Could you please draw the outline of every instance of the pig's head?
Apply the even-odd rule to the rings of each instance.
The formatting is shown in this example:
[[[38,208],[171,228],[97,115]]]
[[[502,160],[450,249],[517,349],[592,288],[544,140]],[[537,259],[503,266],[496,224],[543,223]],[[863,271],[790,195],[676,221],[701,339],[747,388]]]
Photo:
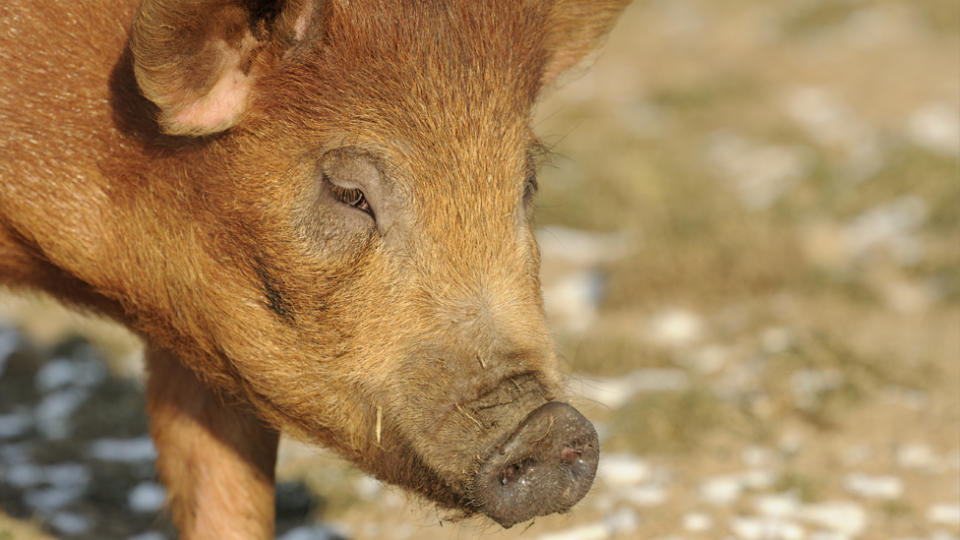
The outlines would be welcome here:
[[[574,409],[561,403],[562,385],[542,309],[538,253],[531,227],[531,199],[536,189],[534,165],[539,145],[530,128],[531,109],[539,91],[596,46],[626,2],[585,0],[413,2],[306,0],[277,3],[145,1],[130,37],[135,77],[165,133],[182,136],[182,145],[166,136],[155,151],[190,216],[190,225],[171,223],[179,239],[164,249],[189,254],[189,268],[172,268],[164,284],[184,303],[167,310],[164,328],[151,338],[182,353],[206,380],[251,402],[266,421],[331,446],[375,476],[421,493],[444,506],[487,515],[504,526],[572,507],[590,488],[599,456],[594,427]]]

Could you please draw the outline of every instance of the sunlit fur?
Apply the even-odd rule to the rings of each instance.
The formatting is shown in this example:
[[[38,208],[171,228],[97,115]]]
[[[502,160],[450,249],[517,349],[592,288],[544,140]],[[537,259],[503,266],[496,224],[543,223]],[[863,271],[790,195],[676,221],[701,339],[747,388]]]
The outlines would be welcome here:
[[[595,48],[626,1],[559,1],[293,2],[246,12],[246,2],[213,10],[202,2],[177,10],[152,1],[137,21],[133,54],[127,46],[137,7],[129,2],[39,2],[16,0],[0,5],[0,110],[0,284],[44,291],[72,305],[118,319],[139,333],[151,348],[148,399],[162,474],[171,491],[176,522],[184,535],[269,536],[276,429],[331,446],[372,474],[470,515],[472,481],[481,457],[534,407],[559,395],[561,383],[542,310],[536,247],[522,200],[531,150],[537,143],[529,128],[531,107],[541,89]],[[386,192],[379,224],[356,230],[317,197],[317,163],[341,147],[377,160]]]

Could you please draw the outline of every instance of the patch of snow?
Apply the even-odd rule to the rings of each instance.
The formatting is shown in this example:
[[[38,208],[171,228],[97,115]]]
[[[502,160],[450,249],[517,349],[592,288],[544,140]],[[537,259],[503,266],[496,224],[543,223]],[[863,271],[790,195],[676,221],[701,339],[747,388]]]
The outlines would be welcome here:
[[[57,388],[70,385],[77,386],[93,386],[100,382],[107,376],[106,369],[102,363],[94,360],[80,360],[65,358],[58,358],[45,363],[36,374],[34,380],[37,389],[43,392],[47,392]]]
[[[360,497],[367,499],[372,499],[379,493],[383,486],[379,480],[370,476],[364,475],[356,480],[354,483],[355,490]]]
[[[725,475],[709,478],[701,483],[699,490],[700,494],[703,499],[711,504],[718,505],[728,505],[737,501],[740,497],[743,491],[743,485],[739,478],[734,475]]]
[[[684,515],[682,519],[682,525],[684,529],[689,532],[705,532],[711,530],[714,524],[712,518],[707,514],[695,512],[691,512]]]
[[[766,210],[792,189],[805,174],[812,162],[810,149],[799,146],[767,145],[753,142],[732,133],[720,132],[712,135],[708,142],[708,160],[717,170],[720,176],[732,182],[736,193],[744,207],[751,210]]]
[[[538,540],[603,540],[609,538],[611,535],[610,527],[605,523],[599,522],[580,526],[565,530],[543,534],[538,537]]]
[[[80,535],[87,532],[92,526],[92,521],[90,517],[81,514],[70,512],[59,512],[50,518],[49,522],[52,527],[62,533],[70,535]]]
[[[907,135],[913,144],[933,152],[939,153],[947,156],[960,157],[960,110],[946,103],[930,103],[914,111],[908,119],[906,130]]]
[[[38,485],[44,482],[45,478],[43,468],[37,465],[29,463],[23,463],[9,468],[5,475],[5,481],[18,488],[24,488]]]
[[[682,391],[689,387],[689,377],[683,370],[667,368],[661,369],[652,368],[638,370],[622,377],[610,378],[601,378],[582,376],[571,377],[571,387],[579,395],[585,398],[615,409],[623,406],[636,394],[646,392],[663,392]]]
[[[773,455],[773,451],[769,448],[758,446],[749,446],[741,452],[741,459],[744,464],[750,467],[760,467],[768,465],[772,461]]]
[[[795,339],[792,333],[789,329],[781,327],[772,327],[764,330],[761,335],[761,347],[764,353],[771,355],[783,353],[789,350],[794,345]]]
[[[296,527],[277,537],[277,540],[333,540],[344,537],[343,533],[327,525],[319,524]]]
[[[955,502],[935,504],[929,507],[926,515],[928,520],[934,523],[956,527],[960,526],[960,500]]]
[[[803,506],[797,515],[800,519],[827,529],[832,532],[850,536],[857,536],[865,529],[867,517],[864,509],[858,504],[847,501],[827,501]]]
[[[805,532],[803,528],[795,523],[777,518],[763,517],[734,517],[730,523],[730,528],[738,538],[745,540],[799,540],[805,538]]]
[[[795,496],[787,494],[764,494],[757,496],[754,500],[754,508],[759,514],[769,517],[787,518],[796,515],[800,508],[800,504]]]
[[[160,511],[164,506],[166,499],[166,491],[164,487],[154,482],[141,482],[130,491],[127,498],[128,505],[133,511],[143,513],[155,513]]]
[[[621,453],[607,454],[600,460],[597,475],[607,485],[612,487],[633,486],[648,481],[652,478],[652,467],[646,461],[631,454]]]
[[[106,461],[114,461],[128,463],[132,463],[152,461],[156,458],[156,450],[151,439],[148,435],[135,438],[125,439],[104,438],[93,441],[88,450],[89,455],[94,458]]]
[[[605,277],[601,272],[594,270],[584,270],[571,273],[543,287],[544,308],[548,315],[558,318],[567,331],[574,333],[581,333],[587,330],[596,318],[598,309],[605,289]]]
[[[19,334],[14,329],[3,327],[0,330],[0,376],[2,376],[5,370],[7,360],[10,355],[18,349],[20,342]]]
[[[819,402],[822,394],[838,388],[843,383],[843,378],[838,372],[813,369],[803,369],[793,373],[790,378],[791,387],[797,406],[802,409],[809,409],[815,407]]]
[[[855,258],[860,258],[878,249],[887,249],[901,265],[913,265],[921,260],[923,252],[922,244],[915,237],[913,233],[918,230],[925,221],[928,213],[926,203],[917,195],[907,195],[868,210],[853,219],[842,231],[842,237],[850,255]]]
[[[42,466],[44,481],[55,486],[61,487],[86,489],[92,479],[92,475],[90,467],[84,464],[78,463],[63,463]]]
[[[937,468],[937,459],[931,447],[925,443],[911,442],[899,446],[896,451],[896,460],[898,465],[903,468],[910,469],[924,469],[929,470]]]
[[[162,533],[158,531],[148,531],[141,533],[127,537],[127,540],[166,540],[166,536]]]
[[[854,182],[861,181],[880,169],[883,164],[883,156],[876,130],[858,119],[850,108],[833,94],[823,88],[813,87],[800,87],[789,92],[785,100],[785,107],[787,115],[806,131],[809,137],[820,146],[839,150],[845,154],[844,177]]]
[[[88,398],[88,391],[80,388],[68,388],[47,394],[36,408],[34,413],[37,429],[49,439],[63,439],[69,436],[73,429],[69,422],[71,414]]]
[[[887,475],[868,475],[863,473],[855,472],[847,475],[844,480],[844,488],[849,492],[865,498],[890,500],[898,498],[903,494],[903,486],[902,482],[898,477]]]
[[[605,263],[614,262],[623,258],[632,251],[625,236],[619,233],[597,233],[559,226],[547,226],[537,230],[535,234],[542,258],[561,260],[583,266],[594,266]]]
[[[627,508],[622,508],[605,519],[605,524],[613,535],[628,535],[634,532],[639,525],[639,518],[634,510]]]
[[[650,507],[657,506],[665,502],[667,497],[665,488],[658,485],[642,485],[623,489],[620,493],[622,498],[636,506],[643,507]]]
[[[85,491],[83,487],[77,486],[63,487],[55,486],[28,490],[24,495],[24,501],[35,511],[41,514],[50,514],[61,508],[74,502],[81,498]]]
[[[729,348],[721,345],[714,344],[701,347],[696,350],[684,360],[685,364],[703,374],[713,374],[718,372],[723,369],[727,362],[730,354]]]
[[[691,311],[680,308],[671,308],[661,312],[654,316],[649,325],[649,334],[653,340],[664,345],[677,346],[682,346],[690,344],[698,340],[703,333],[703,322],[699,315]]]
[[[0,414],[0,439],[6,439],[19,437],[28,431],[33,424],[32,415],[22,410],[7,414]]]

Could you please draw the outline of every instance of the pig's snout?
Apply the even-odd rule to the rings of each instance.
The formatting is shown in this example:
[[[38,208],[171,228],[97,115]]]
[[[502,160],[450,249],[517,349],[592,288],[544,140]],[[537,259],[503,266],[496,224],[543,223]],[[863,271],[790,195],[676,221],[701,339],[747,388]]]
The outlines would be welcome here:
[[[477,498],[481,511],[506,528],[536,516],[566,511],[579,501],[590,489],[597,469],[599,454],[598,438],[593,425],[574,408],[564,403],[550,402],[534,410],[519,425],[516,431],[510,435],[485,459],[476,480]]]

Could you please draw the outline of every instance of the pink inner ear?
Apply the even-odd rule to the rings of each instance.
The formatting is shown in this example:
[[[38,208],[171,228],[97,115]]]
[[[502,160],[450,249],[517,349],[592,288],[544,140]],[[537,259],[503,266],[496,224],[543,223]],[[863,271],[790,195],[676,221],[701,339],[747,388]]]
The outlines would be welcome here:
[[[246,110],[252,85],[253,73],[246,74],[241,71],[240,66],[244,56],[257,43],[253,37],[249,35],[244,38],[239,49],[232,49],[222,42],[213,45],[218,48],[220,63],[217,77],[213,85],[203,93],[185,91],[175,100],[170,100],[180,106],[171,110],[167,120],[167,130],[172,133],[189,134],[208,134],[224,130],[236,123]]]
[[[309,24],[311,15],[313,11],[313,0],[306,0],[299,15],[294,24],[294,33],[296,41],[302,41],[305,36],[307,28]]]
[[[222,72],[220,77],[215,84],[207,93],[188,103],[173,115],[172,121],[185,131],[207,133],[223,130],[234,124],[245,111],[251,84],[251,78],[232,66]]]

